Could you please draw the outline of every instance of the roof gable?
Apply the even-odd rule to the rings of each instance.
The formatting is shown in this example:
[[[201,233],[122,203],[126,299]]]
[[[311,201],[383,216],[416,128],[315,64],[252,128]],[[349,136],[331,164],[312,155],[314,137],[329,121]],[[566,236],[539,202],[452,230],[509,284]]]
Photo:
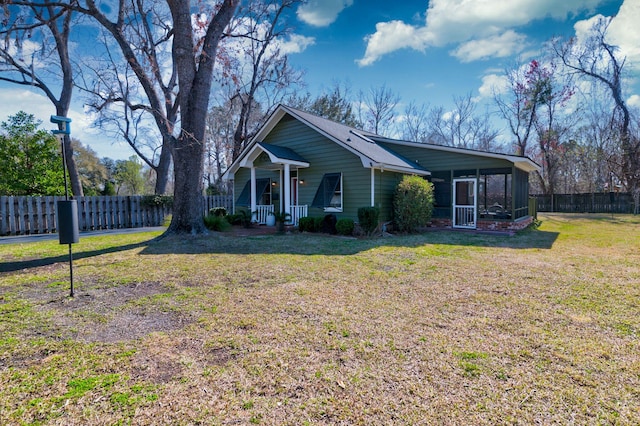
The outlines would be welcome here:
[[[304,124],[360,158],[363,167],[384,169],[404,173],[411,173],[429,176],[430,172],[419,165],[404,158],[376,143],[370,136],[377,136],[372,133],[356,129],[306,112],[282,105],[279,105],[256,134],[247,148],[230,168],[230,172],[234,173],[248,154],[254,150],[257,145],[270,152],[271,147],[277,147],[274,143],[267,144],[262,142],[273,130],[279,122],[288,116]]]
[[[291,162],[298,163],[307,163],[309,162],[293,150],[289,148],[266,143],[264,142],[259,142],[258,145],[269,154],[273,162],[274,159],[287,160]]]
[[[286,113],[295,118],[359,157],[364,167],[377,168],[385,168],[389,170],[395,170],[405,173],[414,173],[424,175],[429,175],[428,171],[419,165],[407,160],[377,144],[371,137],[377,136],[373,133],[359,130],[349,126],[326,119],[313,114],[309,113],[289,107],[281,105],[278,109],[282,108]]]

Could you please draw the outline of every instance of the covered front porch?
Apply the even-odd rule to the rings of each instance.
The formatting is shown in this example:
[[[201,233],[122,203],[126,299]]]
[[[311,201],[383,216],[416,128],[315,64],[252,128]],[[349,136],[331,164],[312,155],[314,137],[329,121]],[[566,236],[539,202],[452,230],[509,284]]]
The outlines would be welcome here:
[[[250,178],[244,187],[234,206],[247,207],[252,214],[252,222],[260,224],[271,224],[277,212],[287,216],[286,223],[297,226],[300,218],[308,216],[308,206],[298,204],[298,189],[300,182],[298,174],[299,169],[309,168],[309,162],[290,149],[260,142],[255,145],[237,166],[237,169],[245,168],[250,170]],[[258,171],[262,171],[260,179],[258,177]],[[264,178],[265,174],[270,176]]]

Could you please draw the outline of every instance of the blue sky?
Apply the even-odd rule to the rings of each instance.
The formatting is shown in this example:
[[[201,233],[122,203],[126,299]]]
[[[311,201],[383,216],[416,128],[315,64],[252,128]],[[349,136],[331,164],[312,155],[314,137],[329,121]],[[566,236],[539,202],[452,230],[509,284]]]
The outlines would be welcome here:
[[[413,1],[314,0],[297,12],[298,24],[297,31],[309,44],[302,53],[291,56],[292,63],[306,69],[306,78],[311,94],[330,85],[333,80],[349,81],[354,92],[384,85],[401,95],[401,106],[411,101],[451,107],[453,96],[471,95],[479,101],[490,101],[492,88],[499,88],[505,68],[540,57],[543,44],[554,36],[571,37],[596,15],[616,16],[611,26],[613,42],[621,46],[628,58],[628,64],[640,63],[640,0],[447,0]],[[640,106],[638,81],[630,81],[626,91],[631,104]]]
[[[625,95],[630,105],[640,107],[640,68],[631,68],[640,62],[640,0],[432,0],[428,1],[348,0],[312,0],[293,11],[289,19],[296,30],[286,45],[292,65],[304,70],[308,90],[314,95],[336,82],[348,82],[353,93],[384,85],[402,97],[396,113],[401,114],[404,106],[411,101],[449,108],[454,97],[470,93],[480,104],[490,105],[492,90],[499,89],[505,68],[540,57],[543,43],[553,36],[573,36],[580,33],[596,15],[615,16],[610,28],[611,42],[620,46],[627,59],[632,78],[626,82]],[[43,96],[24,87],[0,85],[0,121],[22,109],[33,114],[48,128],[53,107]],[[99,131],[91,127],[91,120],[83,112],[81,104],[74,104],[69,116],[73,119],[72,135],[93,148],[99,155],[119,159],[127,158],[133,153],[127,144],[104,140]]]

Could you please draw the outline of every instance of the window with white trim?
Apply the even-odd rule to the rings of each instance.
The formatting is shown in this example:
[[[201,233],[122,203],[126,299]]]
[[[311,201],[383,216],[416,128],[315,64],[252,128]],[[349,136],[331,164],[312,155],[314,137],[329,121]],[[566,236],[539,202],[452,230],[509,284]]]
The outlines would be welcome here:
[[[342,173],[326,173],[323,177],[310,207],[322,208],[327,212],[341,212],[343,208],[343,196]]]

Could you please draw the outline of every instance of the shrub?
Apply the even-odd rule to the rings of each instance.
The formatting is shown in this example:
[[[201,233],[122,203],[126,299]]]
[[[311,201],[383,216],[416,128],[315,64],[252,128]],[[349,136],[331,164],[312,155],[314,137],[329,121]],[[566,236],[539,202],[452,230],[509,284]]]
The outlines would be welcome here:
[[[239,210],[237,215],[238,215],[241,225],[245,228],[251,228],[252,226],[252,214],[247,210],[242,209],[244,210]]]
[[[241,218],[239,214],[229,214],[223,217],[230,225],[241,225]]]
[[[144,195],[141,200],[141,204],[148,207],[153,207],[160,206],[169,207],[169,208],[173,206],[173,196],[163,195]]]
[[[251,216],[248,211],[243,209],[239,209],[237,213],[233,214],[228,214],[225,216],[220,216],[224,219],[231,225],[241,225],[246,228],[250,228],[252,226],[251,221]]]
[[[320,232],[322,228],[322,224],[324,219],[324,217],[318,216],[319,217],[314,217],[314,232]]]
[[[204,217],[204,223],[208,230],[218,231],[222,232],[230,229],[231,225],[223,216],[219,216],[210,214]]]
[[[412,233],[428,224],[431,218],[434,200],[433,185],[429,182],[418,176],[405,176],[396,188],[394,196],[394,221],[397,226],[399,231]]]
[[[352,219],[348,218],[342,218],[336,221],[336,229],[338,234],[348,236],[352,235],[355,227],[354,221]]]
[[[323,233],[332,234],[336,234],[337,232],[336,228],[337,218],[335,214],[328,214],[321,220],[320,225],[319,231]]]
[[[300,233],[301,232],[317,232],[315,217],[300,217],[299,220],[298,225]]]
[[[227,215],[227,211],[225,207],[214,207],[209,210],[209,215],[218,216],[225,216]]]
[[[358,218],[360,226],[365,234],[370,235],[376,230],[378,226],[379,220],[380,211],[378,207],[369,206],[371,207],[362,207],[358,209]]]
[[[269,214],[272,215],[275,217],[276,227],[277,231],[280,232],[284,232],[285,228],[285,224],[291,221],[291,214],[287,212],[277,212]]]

